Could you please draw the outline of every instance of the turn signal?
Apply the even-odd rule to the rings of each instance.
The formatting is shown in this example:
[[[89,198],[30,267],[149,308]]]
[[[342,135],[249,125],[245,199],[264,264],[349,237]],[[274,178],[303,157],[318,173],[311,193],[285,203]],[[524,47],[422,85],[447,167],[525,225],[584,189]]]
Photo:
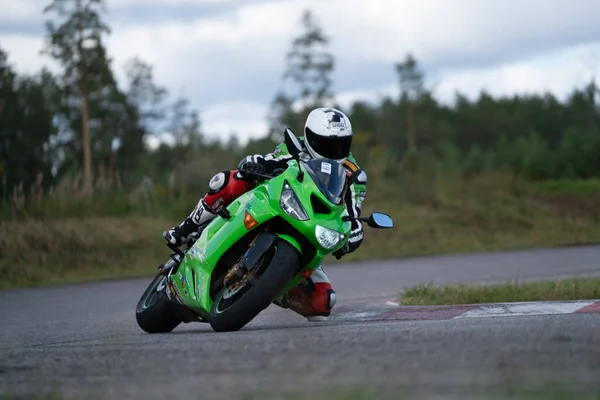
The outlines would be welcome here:
[[[244,216],[244,224],[247,229],[250,230],[257,225],[258,225],[258,223],[255,218],[250,215],[246,209]]]
[[[312,275],[313,271],[312,269],[306,268],[306,269],[302,271],[299,275],[303,278],[306,279],[310,277]]]

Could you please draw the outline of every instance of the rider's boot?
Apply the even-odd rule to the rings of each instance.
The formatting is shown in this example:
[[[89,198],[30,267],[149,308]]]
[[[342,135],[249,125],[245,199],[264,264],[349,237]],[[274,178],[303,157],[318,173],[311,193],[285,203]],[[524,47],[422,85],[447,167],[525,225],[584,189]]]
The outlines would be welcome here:
[[[185,218],[183,222],[167,231],[163,232],[163,236],[168,242],[177,246],[181,246],[189,243],[190,240],[198,238],[205,227],[216,217],[216,213],[208,206],[203,198],[198,203],[190,215]]]
[[[186,244],[192,239],[198,238],[204,228],[217,216],[216,212],[219,208],[230,204],[235,199],[253,188],[254,183],[246,181],[237,170],[219,172],[213,177],[209,183],[209,190],[205,196],[200,200],[192,213],[178,226],[174,227],[170,230],[163,233],[164,238],[170,243],[179,246]]]
[[[238,170],[218,172],[209,183],[209,189],[205,196],[200,200],[190,215],[185,218],[179,225],[174,227],[167,231],[163,232],[163,236],[167,242],[178,247],[189,244],[192,240],[196,240],[205,228],[217,215],[217,211],[221,207],[225,207],[238,197],[252,189],[254,183],[246,181]],[[159,269],[164,272],[163,265]]]

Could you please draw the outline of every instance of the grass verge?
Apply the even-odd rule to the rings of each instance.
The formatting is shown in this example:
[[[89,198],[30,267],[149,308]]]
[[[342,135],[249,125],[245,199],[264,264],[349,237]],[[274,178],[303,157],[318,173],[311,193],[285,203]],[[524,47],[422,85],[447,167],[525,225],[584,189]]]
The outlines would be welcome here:
[[[365,229],[365,239],[359,251],[344,257],[344,262],[406,256],[534,248],[600,242],[600,183],[583,181],[534,184],[520,181],[507,174],[489,174],[467,179],[424,179],[416,177],[387,182],[382,180],[371,183],[363,209],[363,215],[376,211],[389,213],[395,221],[394,230]],[[86,200],[93,206],[87,207],[83,200],[74,199],[72,203],[57,203],[54,208],[40,206],[39,210],[14,219],[0,218],[0,288],[5,288],[116,277],[123,277],[152,274],[158,264],[164,261],[169,252],[164,243],[160,232],[180,221],[196,203],[197,195],[176,201],[177,207],[146,208],[123,198],[105,196],[102,201]]]
[[[527,283],[520,283],[516,282],[489,286],[477,285],[446,285],[439,287],[435,287],[431,284],[425,285],[420,285],[406,289],[400,296],[400,305],[433,305],[466,304],[532,301],[574,300],[585,299],[600,299],[600,278],[580,278],[567,280]]]
[[[38,220],[0,222],[0,288],[4,289],[13,287],[32,286],[43,284],[63,283],[117,277],[128,277],[152,274],[158,265],[168,257],[169,251],[164,244],[161,234],[165,227],[170,226],[167,222],[148,218],[90,218],[92,219]]]

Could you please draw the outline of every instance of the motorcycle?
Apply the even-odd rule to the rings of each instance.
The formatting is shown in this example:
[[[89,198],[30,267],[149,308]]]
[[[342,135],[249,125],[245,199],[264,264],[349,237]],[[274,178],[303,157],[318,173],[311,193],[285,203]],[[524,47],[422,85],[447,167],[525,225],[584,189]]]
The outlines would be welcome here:
[[[141,329],[149,333],[170,332],[181,323],[198,322],[209,323],[216,332],[239,330],[282,295],[309,277],[315,269],[321,265],[326,255],[334,253],[342,247],[349,238],[353,217],[349,215],[343,199],[348,186],[356,179],[356,173],[348,177],[342,163],[331,159],[309,159],[302,150],[302,144],[288,128],[285,132],[285,143],[291,156],[286,169],[280,169],[271,174],[250,173],[257,179],[256,187],[238,198],[229,205],[218,209],[216,218],[209,222],[198,238],[183,249],[168,244],[173,253],[167,263],[159,265],[159,271],[141,297],[136,308],[136,320]],[[357,218],[373,228],[393,228],[393,220],[386,214],[373,212],[370,216]]]

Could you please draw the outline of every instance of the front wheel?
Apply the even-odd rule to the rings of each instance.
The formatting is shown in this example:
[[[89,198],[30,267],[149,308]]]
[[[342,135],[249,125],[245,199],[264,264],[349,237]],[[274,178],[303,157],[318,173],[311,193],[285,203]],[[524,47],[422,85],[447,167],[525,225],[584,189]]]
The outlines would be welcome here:
[[[165,333],[170,332],[182,322],[169,311],[167,303],[168,298],[165,292],[168,279],[167,277],[159,274],[154,279],[143,294],[138,303],[136,309],[136,319],[138,324],[141,329],[149,333]]]
[[[224,288],[217,294],[210,313],[210,323],[212,328],[218,332],[239,330],[253,319],[263,310],[268,307],[283,288],[299,271],[300,263],[300,255],[296,248],[284,240],[278,240],[275,245],[262,256],[253,270],[253,284],[233,290],[229,288]]]

